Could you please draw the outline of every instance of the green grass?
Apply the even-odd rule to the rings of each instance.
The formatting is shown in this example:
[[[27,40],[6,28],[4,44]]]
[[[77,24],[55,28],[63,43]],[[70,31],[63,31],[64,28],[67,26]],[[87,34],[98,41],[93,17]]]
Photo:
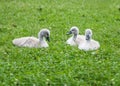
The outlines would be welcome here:
[[[0,0],[0,86],[119,86],[120,84],[120,25],[120,0]],[[71,36],[67,36],[66,34],[72,26],[76,26],[80,28],[80,33],[83,34],[86,28],[91,28],[93,31],[93,39],[99,41],[101,46],[99,50],[86,52],[80,50],[76,47],[71,47],[64,42]],[[25,48],[21,48],[13,45],[11,41],[15,38],[25,36],[36,36],[41,28],[49,28],[51,32],[51,41],[49,44],[49,48],[45,49]]]

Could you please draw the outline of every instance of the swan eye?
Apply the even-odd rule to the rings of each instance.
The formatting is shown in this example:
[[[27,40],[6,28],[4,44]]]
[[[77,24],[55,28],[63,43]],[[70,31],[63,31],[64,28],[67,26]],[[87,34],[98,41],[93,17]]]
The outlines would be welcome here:
[[[49,34],[47,32],[46,37],[49,37]]]
[[[72,32],[76,30],[74,29],[71,30]]]
[[[74,31],[74,29],[70,30],[73,31]]]

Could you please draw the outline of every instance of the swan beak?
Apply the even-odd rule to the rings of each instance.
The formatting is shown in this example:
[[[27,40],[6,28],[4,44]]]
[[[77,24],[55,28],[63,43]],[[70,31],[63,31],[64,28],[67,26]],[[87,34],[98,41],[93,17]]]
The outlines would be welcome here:
[[[50,37],[46,37],[46,40],[50,42]]]
[[[69,31],[67,34],[67,35],[72,34],[72,31]]]

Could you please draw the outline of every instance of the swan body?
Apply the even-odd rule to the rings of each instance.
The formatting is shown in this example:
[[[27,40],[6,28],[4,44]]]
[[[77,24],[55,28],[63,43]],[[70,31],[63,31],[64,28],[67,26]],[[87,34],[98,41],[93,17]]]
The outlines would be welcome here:
[[[75,26],[71,28],[68,34],[73,34],[73,36],[69,38],[66,42],[68,44],[72,46],[76,46],[82,44],[84,42],[85,36],[83,35],[79,35],[79,29]]]
[[[97,50],[100,46],[99,42],[92,39],[91,40],[92,36],[92,30],[90,29],[86,29],[85,34],[85,42],[78,46],[79,49],[82,50],[86,51],[93,50]]]
[[[20,47],[28,47],[32,48],[33,47],[37,48],[44,47],[48,47],[49,46],[47,42],[46,41],[47,39],[49,42],[50,31],[47,29],[42,29],[38,34],[38,38],[34,37],[25,37],[17,38],[12,41],[13,44]],[[45,39],[46,37],[46,40]]]

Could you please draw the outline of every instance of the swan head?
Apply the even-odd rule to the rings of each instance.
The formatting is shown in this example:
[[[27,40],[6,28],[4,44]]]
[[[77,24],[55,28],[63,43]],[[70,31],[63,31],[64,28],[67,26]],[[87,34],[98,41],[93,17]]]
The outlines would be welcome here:
[[[39,31],[41,32],[38,33],[38,36],[41,40],[41,38],[46,37],[44,38],[48,41],[50,41],[50,31],[47,29],[43,29]]]
[[[71,34],[78,35],[79,34],[79,30],[78,27],[74,26],[72,27],[71,27],[70,31],[66,34]]]
[[[92,35],[92,30],[91,29],[87,29],[85,30],[85,34],[86,40],[90,41],[89,40],[91,39]]]

